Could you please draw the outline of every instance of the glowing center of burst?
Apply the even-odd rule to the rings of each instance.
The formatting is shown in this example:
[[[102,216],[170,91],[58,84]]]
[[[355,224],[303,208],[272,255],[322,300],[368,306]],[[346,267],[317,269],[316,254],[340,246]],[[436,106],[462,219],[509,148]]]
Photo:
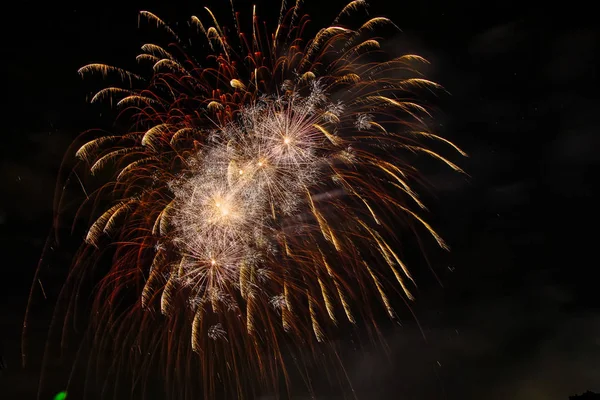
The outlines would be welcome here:
[[[230,204],[227,202],[223,203],[220,201],[215,201],[215,207],[218,209],[218,213],[223,217],[227,217],[230,213]]]
[[[284,139],[284,143],[287,144],[289,144],[291,140],[289,139],[291,138],[285,137]]]
[[[216,207],[220,209],[222,215],[226,215],[229,214],[229,210],[228,209],[224,207],[222,209],[222,204],[220,202],[216,202]]]
[[[263,165],[263,162],[261,161],[260,161],[256,164],[260,167],[264,166]]]
[[[243,170],[239,170],[239,174],[242,175],[243,174]]]
[[[211,265],[215,266],[214,265],[216,264],[216,262],[213,258],[211,261]]]

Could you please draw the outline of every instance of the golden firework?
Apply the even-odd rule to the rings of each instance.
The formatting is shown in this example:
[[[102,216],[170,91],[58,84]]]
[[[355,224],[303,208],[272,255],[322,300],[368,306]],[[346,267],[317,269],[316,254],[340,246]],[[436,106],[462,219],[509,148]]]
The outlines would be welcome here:
[[[173,42],[167,47],[146,43],[137,61],[151,71],[148,77],[103,64],[90,64],[79,69],[82,75],[116,76],[125,87],[106,87],[92,96],[92,102],[109,100],[127,120],[127,131],[109,136],[101,135],[83,144],[76,153],[90,175],[102,176],[104,184],[88,195],[84,205],[92,204],[95,215],[68,278],[82,274],[82,264],[111,248],[112,264],[95,292],[90,336],[98,346],[108,343],[143,367],[159,360],[177,398],[191,393],[191,382],[198,368],[204,393],[208,398],[219,392],[238,398],[254,395],[256,384],[276,387],[280,378],[289,383],[285,349],[290,342],[297,348],[314,348],[313,342],[327,342],[328,333],[341,324],[372,320],[370,309],[374,294],[392,319],[396,314],[388,293],[397,287],[412,301],[413,278],[397,251],[391,218],[400,214],[422,226],[445,249],[445,242],[415,210],[425,208],[413,186],[419,171],[405,160],[408,153],[420,153],[432,157],[460,172],[460,168],[424,144],[432,139],[465,156],[458,147],[430,131],[428,106],[418,96],[425,90],[439,90],[439,85],[424,78],[418,70],[427,61],[416,55],[387,56],[382,50],[376,29],[396,26],[384,17],[371,18],[354,28],[343,21],[366,6],[364,0],[350,2],[330,25],[305,42],[302,35],[308,18],[298,16],[298,3],[286,14],[284,2],[278,24],[272,33],[261,29],[254,9],[251,36],[242,33],[238,24],[229,32],[206,7],[206,18],[191,17],[192,25],[211,50],[207,67],[196,61],[176,32],[154,14],[144,11],[140,14],[168,33]],[[124,307],[120,298],[133,291],[138,301]],[[129,356],[133,344],[149,350]],[[184,370],[182,378],[170,369]],[[111,368],[120,368],[119,360]]]

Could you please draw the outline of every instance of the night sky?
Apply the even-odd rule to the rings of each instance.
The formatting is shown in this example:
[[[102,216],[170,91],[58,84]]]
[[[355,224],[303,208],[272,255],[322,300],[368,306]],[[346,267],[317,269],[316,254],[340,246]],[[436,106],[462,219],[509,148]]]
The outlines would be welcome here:
[[[391,44],[426,57],[432,62],[430,76],[445,87],[450,94],[440,100],[439,131],[463,148],[471,156],[459,162],[470,177],[457,175],[437,166],[427,168],[427,177],[435,191],[429,200],[431,220],[453,249],[449,254],[432,249],[430,260],[443,285],[425,273],[414,309],[425,334],[425,340],[408,313],[401,326],[384,324],[389,356],[376,347],[358,352],[341,344],[353,385],[360,399],[564,399],[587,390],[600,392],[600,307],[597,240],[597,200],[593,195],[599,170],[599,133],[598,60],[600,37],[585,9],[532,4],[522,1],[455,5],[447,1],[400,2],[372,0],[370,14],[388,16],[403,30]],[[57,3],[20,1],[4,16],[2,26],[3,111],[0,174],[0,244],[2,255],[0,282],[0,399],[31,399],[36,395],[40,359],[24,370],[20,365],[20,332],[31,281],[51,222],[54,188],[62,156],[77,133],[100,124],[99,113],[111,115],[108,106],[90,106],[84,99],[90,89],[76,72],[78,68],[93,61],[132,68],[140,45],[148,40],[137,27],[137,10],[150,10],[169,22],[185,21],[207,4],[227,20],[231,11],[214,5],[228,2],[175,2],[113,1],[78,3],[69,0]],[[345,2],[306,0],[305,8],[317,27],[330,22]],[[45,340],[43,325],[53,309],[50,303],[41,306],[35,315],[40,321],[32,331],[33,348],[41,348]],[[265,0],[257,2],[258,13],[272,19],[274,6]],[[68,367],[57,362],[56,388],[67,380]],[[243,16],[251,16],[251,2],[236,1],[236,6]]]

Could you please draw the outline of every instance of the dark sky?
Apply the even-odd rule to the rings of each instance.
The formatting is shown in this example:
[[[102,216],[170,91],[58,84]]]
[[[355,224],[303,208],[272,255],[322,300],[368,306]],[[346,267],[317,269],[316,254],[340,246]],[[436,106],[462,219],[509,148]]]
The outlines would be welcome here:
[[[402,326],[386,328],[385,335],[390,346],[389,359],[377,348],[362,352],[347,351],[346,364],[360,399],[567,399],[569,395],[590,390],[600,392],[600,306],[597,247],[597,200],[593,195],[599,169],[599,133],[598,60],[600,37],[587,11],[562,2],[560,8],[511,1],[456,5],[448,1],[399,2],[372,0],[371,13],[390,17],[403,31],[394,44],[427,57],[432,63],[432,77],[451,93],[442,102],[441,131],[471,155],[460,164],[471,175],[469,179],[431,168],[427,177],[435,189],[431,217],[453,249],[449,254],[432,253],[431,260],[444,285],[424,284],[414,309],[426,334],[426,342],[409,317]],[[51,221],[54,186],[64,150],[79,131],[97,126],[99,108],[85,104],[87,88],[75,71],[91,61],[131,67],[140,45],[147,42],[137,27],[137,10],[148,9],[170,21],[185,21],[206,3],[202,2],[156,2],[107,0],[102,2],[18,2],[3,16],[3,106],[1,158],[0,235],[2,266],[0,301],[0,355],[4,358],[0,378],[0,398],[27,399],[35,396],[37,381],[36,368],[21,369],[19,338],[29,287]],[[344,2],[307,0],[305,9],[319,25],[330,22]],[[237,10],[250,15],[251,4],[237,1]],[[44,343],[43,331],[35,329],[31,340]],[[50,303],[39,312],[42,321],[48,318]],[[260,0],[257,11],[273,7]]]

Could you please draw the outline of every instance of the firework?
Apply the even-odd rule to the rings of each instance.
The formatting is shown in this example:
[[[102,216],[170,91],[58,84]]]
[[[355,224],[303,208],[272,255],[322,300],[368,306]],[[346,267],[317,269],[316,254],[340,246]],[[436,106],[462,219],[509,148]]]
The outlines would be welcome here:
[[[430,112],[419,94],[440,89],[418,72],[426,61],[417,55],[386,56],[375,32],[397,28],[386,18],[374,17],[352,28],[350,14],[362,11],[366,3],[359,0],[349,3],[330,26],[321,30],[307,42],[302,38],[308,19],[299,15],[298,4],[286,13],[284,4],[275,30],[260,29],[255,9],[250,34],[243,33],[238,20],[229,31],[208,8],[203,19],[193,15],[190,25],[211,55],[198,62],[190,45],[153,13],[143,11],[140,15],[166,32],[172,40],[166,47],[146,43],[137,59],[146,73],[135,74],[109,65],[93,64],[80,68],[81,75],[100,74],[106,79],[117,78],[122,85],[103,88],[92,97],[91,102],[109,101],[119,110],[120,120],[127,129],[117,134],[95,136],[76,151],[82,170],[104,182],[94,190],[88,189],[78,217],[88,212],[93,216],[82,246],[69,273],[68,281],[81,282],[92,261],[109,252],[112,257],[111,267],[93,293],[94,304],[89,334],[98,348],[105,346],[133,361],[135,370],[157,362],[173,385],[176,398],[188,394],[189,380],[199,381],[207,399],[219,391],[240,399],[256,393],[253,382],[276,388],[281,378],[287,384],[286,348],[313,348],[339,325],[371,321],[375,297],[392,319],[396,316],[389,293],[399,290],[407,300],[412,300],[413,278],[398,252],[391,216],[401,216],[421,226],[444,249],[446,244],[416,210],[425,209],[413,187],[419,172],[405,160],[408,153],[430,156],[460,172],[460,168],[424,144],[435,140],[463,155],[455,145],[429,131]],[[119,371],[121,364],[116,360],[110,369]],[[131,305],[122,299],[136,295]]]

